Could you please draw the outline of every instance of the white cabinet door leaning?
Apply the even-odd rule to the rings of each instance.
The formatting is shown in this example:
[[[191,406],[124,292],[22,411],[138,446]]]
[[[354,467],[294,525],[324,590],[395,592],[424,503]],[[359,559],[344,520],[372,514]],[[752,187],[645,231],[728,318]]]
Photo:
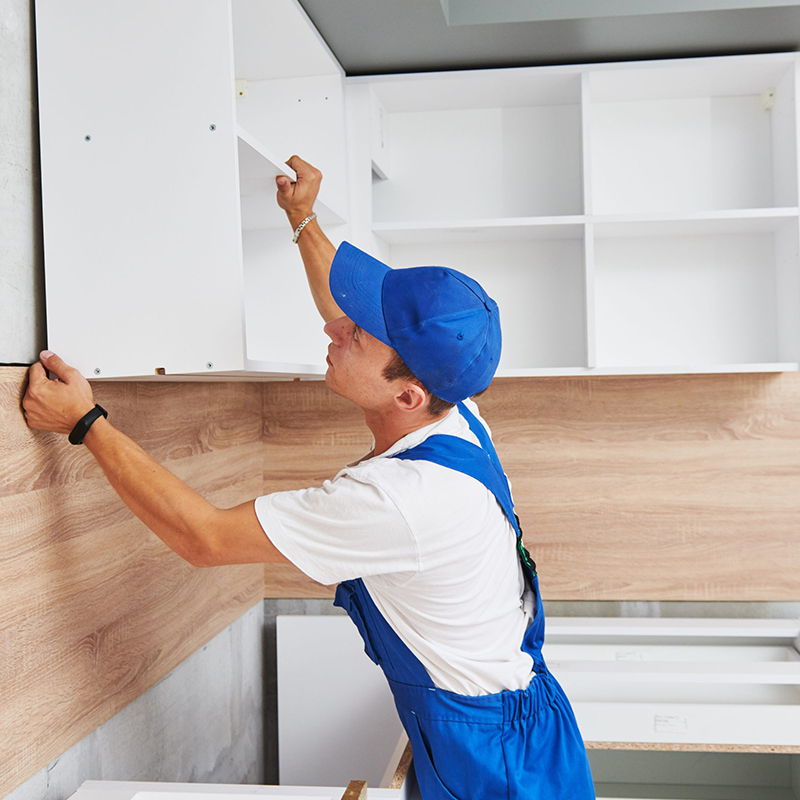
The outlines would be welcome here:
[[[49,345],[91,378],[321,376],[326,342],[287,223],[274,201],[274,178],[294,152],[319,166],[326,177],[316,211],[335,245],[346,238],[396,267],[444,263],[478,278],[500,304],[505,336],[499,375],[569,375],[797,370],[800,366],[800,230],[798,208],[798,54],[790,53],[661,61],[347,78],[296,0],[75,0],[36,0]]]

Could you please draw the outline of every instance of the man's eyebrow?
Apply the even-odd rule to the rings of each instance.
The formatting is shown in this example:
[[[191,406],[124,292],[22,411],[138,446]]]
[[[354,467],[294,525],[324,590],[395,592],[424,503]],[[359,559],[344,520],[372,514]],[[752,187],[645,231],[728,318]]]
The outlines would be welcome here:
[[[354,326],[357,333],[361,333],[363,330],[358,324],[354,323]]]

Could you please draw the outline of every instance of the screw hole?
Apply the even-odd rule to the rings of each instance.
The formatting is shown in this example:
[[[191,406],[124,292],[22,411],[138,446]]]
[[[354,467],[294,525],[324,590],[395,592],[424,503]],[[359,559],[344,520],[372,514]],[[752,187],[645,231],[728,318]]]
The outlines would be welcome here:
[[[213,362],[210,362],[210,361],[206,363],[206,368],[208,369],[212,369],[213,367]]]
[[[214,124],[210,124],[209,126],[209,130],[213,132],[214,131],[215,131],[217,126]]]
[[[86,142],[90,142],[92,138],[91,135],[87,135],[84,137]]]
[[[94,370],[94,374],[96,375],[100,375],[101,373],[101,372],[100,368],[95,368]]]

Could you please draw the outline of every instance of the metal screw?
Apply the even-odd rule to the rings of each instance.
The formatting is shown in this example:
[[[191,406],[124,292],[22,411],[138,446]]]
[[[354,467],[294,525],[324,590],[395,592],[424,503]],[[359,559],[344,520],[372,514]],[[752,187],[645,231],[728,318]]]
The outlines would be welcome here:
[[[99,375],[101,374],[101,372],[100,368],[95,368],[94,370],[94,374]]]
[[[206,364],[207,369],[212,369],[213,367],[213,362],[208,361]]]
[[[209,128],[212,132],[216,130],[216,125],[214,124],[210,124]]]
[[[91,140],[91,135],[87,135],[84,137],[86,142],[92,141]]]

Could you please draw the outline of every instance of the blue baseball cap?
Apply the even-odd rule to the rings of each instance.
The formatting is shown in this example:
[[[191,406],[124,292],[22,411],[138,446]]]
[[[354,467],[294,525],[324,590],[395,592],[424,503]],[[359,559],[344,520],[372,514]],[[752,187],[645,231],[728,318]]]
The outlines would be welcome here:
[[[344,241],[336,252],[330,274],[330,287],[334,300],[346,315],[367,332],[395,350],[415,375],[432,394],[448,402],[456,403],[485,389],[492,380],[499,361],[502,341],[498,306],[475,280],[455,270],[439,266],[425,266],[402,269],[393,269]]]

